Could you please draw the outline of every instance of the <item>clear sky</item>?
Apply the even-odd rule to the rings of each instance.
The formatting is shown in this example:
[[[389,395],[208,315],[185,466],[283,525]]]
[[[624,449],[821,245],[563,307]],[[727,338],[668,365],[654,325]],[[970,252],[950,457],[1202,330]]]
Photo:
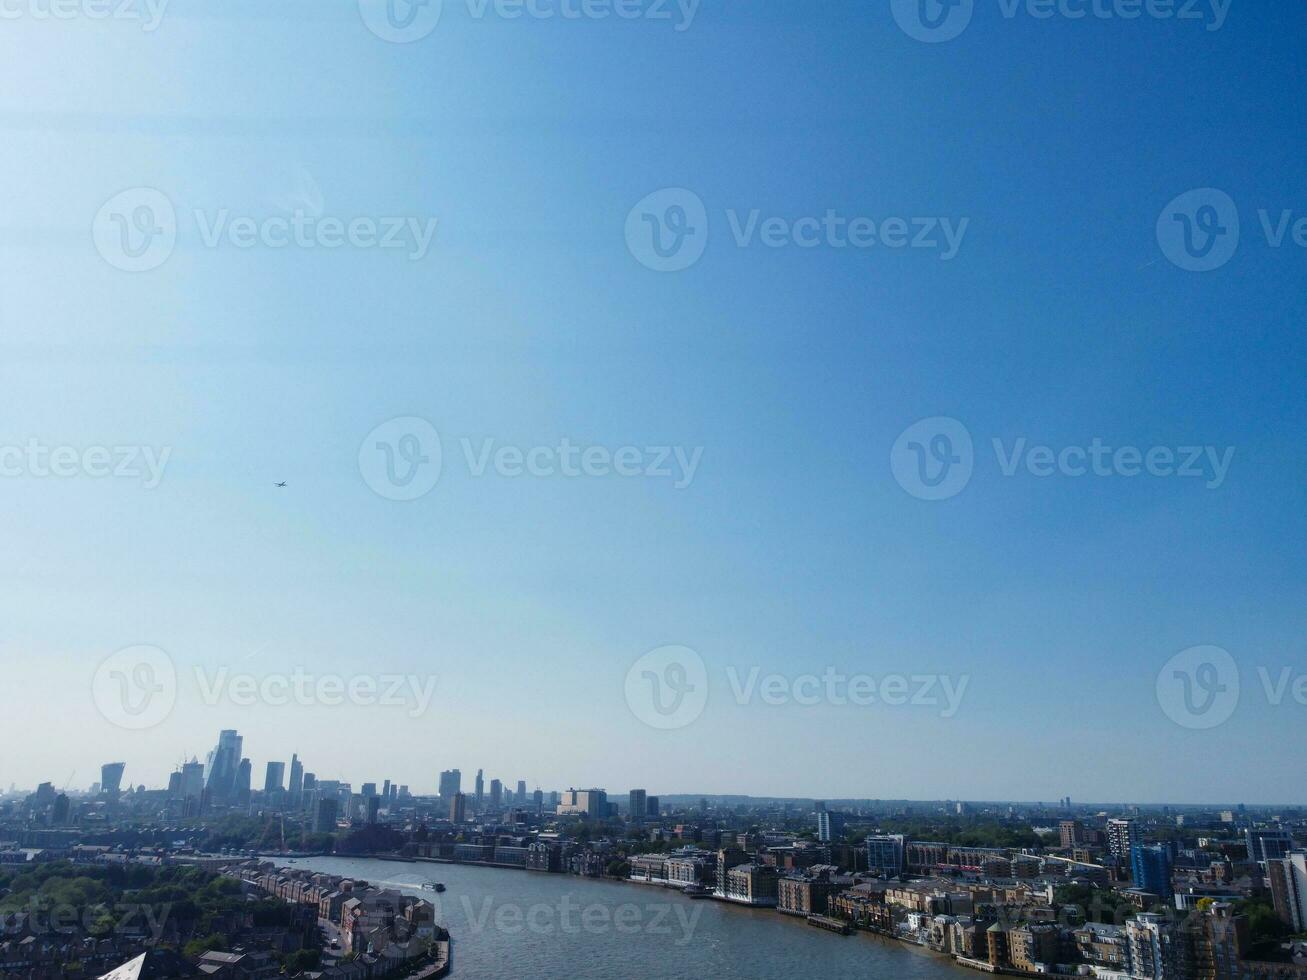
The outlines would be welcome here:
[[[1307,217],[1305,7],[1295,3],[1197,4],[1198,20],[1124,17],[1106,0],[1088,17],[979,0],[959,37],[930,44],[901,28],[888,1],[702,0],[689,21],[674,3],[627,2],[638,18],[520,16],[449,0],[430,35],[403,45],[382,40],[348,0],[172,0],[154,31],[137,21],[45,18],[46,0],[10,0],[0,30],[0,446],[170,448],[162,477],[43,476],[7,455],[0,592],[0,783],[90,785],[102,761],[127,760],[127,781],[159,785],[182,755],[207,753],[221,728],[240,728],[256,770],[294,750],[322,777],[434,785],[444,767],[542,786],[815,796],[1301,802],[1306,712],[1291,683],[1307,666],[1304,537],[1304,288],[1307,257],[1290,224],[1274,248],[1258,215]],[[437,220],[428,251],[205,243],[213,222],[295,215]],[[698,449],[694,478],[477,474],[470,447],[621,447]],[[240,703],[204,695],[220,676],[284,677],[299,669],[316,675],[436,677],[429,706]],[[1234,447],[1222,479],[1003,471],[1014,446],[1085,447]],[[764,675],[941,675],[966,692],[949,718],[939,706],[771,702],[732,688]],[[854,219],[967,222],[957,248],[768,247],[761,232],[738,244],[756,217]],[[143,731],[116,725],[95,698],[96,668],[116,651],[143,643],[166,650],[179,679],[171,712]],[[359,464],[374,428],[394,417],[421,417],[439,432],[444,461],[434,489],[410,502],[375,493]],[[890,461],[901,432],[934,416],[958,420],[975,442],[970,482],[947,500],[922,499],[902,486]],[[623,685],[638,657],[668,644],[697,650],[709,681],[703,713],[670,731],[647,725]],[[1177,723],[1157,685],[1169,658],[1199,644],[1230,651],[1242,690],[1226,721],[1208,729]],[[105,257],[103,204],[130,188],[154,188],[176,208],[177,242],[159,267],[130,273]],[[1170,201],[1201,187],[1227,193],[1242,227],[1238,251],[1202,273],[1172,261]],[[684,188],[704,203],[706,250],[688,269],[657,273],[639,240],[640,200],[663,188]],[[1229,210],[1194,210],[1201,231],[1214,213],[1229,237]]]

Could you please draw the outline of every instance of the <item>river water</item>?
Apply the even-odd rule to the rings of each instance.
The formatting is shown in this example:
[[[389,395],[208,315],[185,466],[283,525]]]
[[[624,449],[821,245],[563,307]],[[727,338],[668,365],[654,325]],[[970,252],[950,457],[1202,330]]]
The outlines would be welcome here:
[[[844,937],[809,926],[804,921],[767,910],[755,910],[713,901],[688,899],[673,890],[653,886],[476,866],[324,857],[298,860],[293,867],[357,878],[420,896],[437,904],[439,922],[451,931],[453,976],[473,980],[510,980],[568,978],[572,980],[665,980],[705,977],[757,980],[799,980],[810,977],[881,977],[896,980],[978,977],[939,955],[864,933]],[[440,881],[448,887],[442,895],[421,889],[423,881]]]

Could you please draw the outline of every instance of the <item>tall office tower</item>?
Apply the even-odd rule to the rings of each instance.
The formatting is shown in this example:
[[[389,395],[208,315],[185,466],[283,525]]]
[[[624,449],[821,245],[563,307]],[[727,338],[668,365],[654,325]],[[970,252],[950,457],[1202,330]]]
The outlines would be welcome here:
[[[873,835],[866,838],[866,845],[868,860],[868,869],[873,873],[890,877],[896,877],[905,871],[906,839],[903,834],[890,834],[888,835]]]
[[[440,772],[438,794],[446,803],[461,791],[461,772],[457,768]]]
[[[1106,830],[1109,852],[1119,860],[1128,860],[1131,855],[1131,849],[1134,844],[1139,843],[1135,822],[1131,819],[1112,818],[1107,821]]]
[[[320,799],[318,803],[314,828],[316,833],[331,833],[335,831],[338,817],[338,801],[333,797]]]
[[[53,825],[60,826],[67,824],[69,821],[71,810],[71,804],[68,796],[63,793],[59,793],[55,798],[51,814],[51,821]]]
[[[125,763],[119,762],[105,764],[101,768],[101,794],[115,800],[120,794],[122,777],[125,769]]]
[[[391,796],[391,789],[392,785],[390,779],[384,779],[381,795],[383,800],[388,802]]]
[[[631,820],[638,821],[647,816],[647,792],[643,789],[632,789],[629,793],[629,815]]]
[[[318,781],[315,773],[305,771],[303,779],[303,790],[305,794],[318,789]]]
[[[235,781],[242,757],[243,739],[236,730],[222,730],[216,747],[209,753],[205,769],[205,787],[211,800],[224,802],[233,794]]]
[[[285,762],[271,761],[267,763],[263,790],[265,794],[277,793],[282,791],[285,768]]]
[[[657,819],[660,815],[660,801],[658,796],[648,796],[646,806],[646,816]]]
[[[517,783],[516,793],[514,798],[516,803],[521,804],[525,803],[527,797],[526,780],[519,780]]]
[[[297,754],[293,753],[290,765],[288,792],[292,803],[298,803],[302,797],[304,785],[304,772],[302,764],[299,760]]]
[[[1131,849],[1131,861],[1132,877],[1135,887],[1169,901],[1173,895],[1171,883],[1173,865],[1171,852],[1168,847],[1161,845],[1134,844]]]
[[[1280,859],[1268,860],[1267,865],[1273,903],[1277,916],[1295,932],[1307,932],[1307,850],[1293,850]]]
[[[499,808],[502,804],[503,790],[501,781],[497,778],[491,780],[490,789],[490,804],[492,808]]]
[[[182,774],[180,770],[170,773],[167,791],[168,799],[177,799],[181,797]]]
[[[232,785],[231,799],[239,805],[248,805],[251,797],[252,767],[251,761],[247,758],[242,758],[238,765],[235,778]]]
[[[205,766],[193,757],[190,762],[184,763],[181,772],[181,784],[180,788],[182,798],[200,799],[203,794],[205,786],[204,775]]]
[[[455,824],[463,824],[466,820],[466,797],[464,793],[459,792],[454,794],[450,801],[449,816],[450,821]]]
[[[817,812],[817,825],[818,841],[825,843],[836,841],[842,834],[845,824],[845,817],[842,813],[826,810]]]
[[[1245,829],[1245,843],[1248,860],[1260,863],[1281,859],[1293,850],[1294,843],[1290,832],[1277,828],[1275,829]]]
[[[411,796],[408,784],[400,784],[398,791],[398,799],[407,799]]]
[[[607,816],[608,810],[607,794],[604,790],[595,788],[584,790],[570,789],[564,793],[557,812],[561,815],[583,815],[601,819]]]
[[[482,769],[478,769],[475,781],[475,805],[478,812],[481,810],[484,802],[484,777]]]
[[[361,785],[360,795],[366,798],[376,795],[376,782],[367,782]]]
[[[540,789],[536,789],[532,795],[532,802],[537,813],[541,813],[543,806],[543,793]]]
[[[380,797],[374,794],[366,797],[366,821],[368,825],[375,826],[378,822],[380,803]]]

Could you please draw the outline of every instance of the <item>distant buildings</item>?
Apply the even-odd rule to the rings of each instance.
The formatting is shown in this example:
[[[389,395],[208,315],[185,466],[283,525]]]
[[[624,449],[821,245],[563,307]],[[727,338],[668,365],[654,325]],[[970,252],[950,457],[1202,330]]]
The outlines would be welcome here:
[[[334,797],[320,799],[318,803],[314,827],[316,833],[331,833],[335,831],[338,817],[338,802]]]
[[[263,790],[265,794],[270,794],[280,793],[283,789],[285,766],[284,762],[271,761],[267,763]]]
[[[1111,855],[1119,861],[1128,861],[1131,854],[1131,849],[1135,844],[1140,842],[1135,822],[1131,819],[1114,818],[1107,821],[1106,829],[1108,848]]]
[[[451,822],[457,825],[465,823],[467,818],[467,799],[465,794],[459,792],[454,794],[450,801],[449,818]]]
[[[647,814],[647,792],[643,789],[632,789],[629,793],[629,802],[628,806],[630,819],[634,821],[642,820]]]
[[[442,800],[448,801],[461,791],[461,770],[453,769],[440,772],[438,793]]]
[[[608,812],[608,804],[607,795],[604,790],[591,788],[586,790],[569,789],[562,794],[562,800],[557,808],[557,814],[562,815],[587,815],[593,817],[606,817]]]
[[[114,762],[101,766],[101,772],[100,791],[102,795],[111,799],[115,799],[120,795],[122,779],[125,769],[125,762]]]

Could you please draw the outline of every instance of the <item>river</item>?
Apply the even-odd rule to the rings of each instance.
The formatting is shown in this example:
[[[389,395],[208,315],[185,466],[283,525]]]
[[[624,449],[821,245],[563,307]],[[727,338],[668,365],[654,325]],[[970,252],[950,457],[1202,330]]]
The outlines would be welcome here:
[[[528,978],[679,980],[697,977],[736,977],[751,980],[790,980],[818,976],[859,976],[911,980],[978,976],[939,955],[867,933],[844,937],[809,926],[801,919],[714,901],[687,899],[675,891],[654,886],[459,864],[410,863],[356,858],[322,857],[299,860],[292,866],[360,879],[420,896],[436,903],[438,919],[452,937],[452,976],[488,980],[522,980]],[[421,890],[423,881],[442,881],[448,889],[442,894]]]

